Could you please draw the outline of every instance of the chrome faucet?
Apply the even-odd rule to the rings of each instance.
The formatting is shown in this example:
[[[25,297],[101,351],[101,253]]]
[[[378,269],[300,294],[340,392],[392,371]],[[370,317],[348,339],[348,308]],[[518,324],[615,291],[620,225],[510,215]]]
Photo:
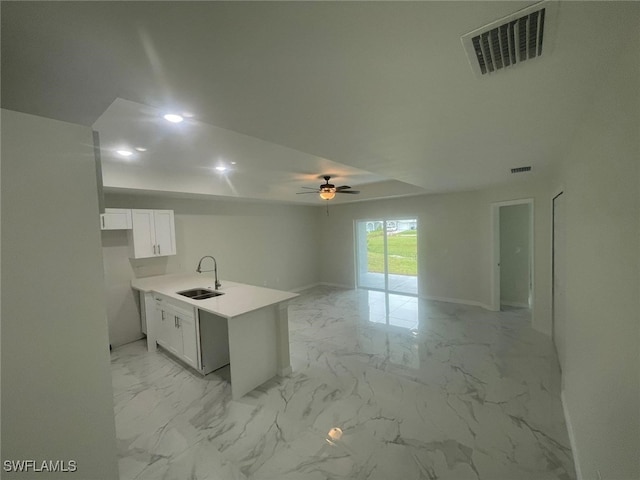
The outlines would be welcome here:
[[[198,264],[196,269],[197,273],[207,272],[211,272],[211,270],[204,270],[204,272],[201,268],[202,261],[206,258],[211,258],[214,262],[214,266],[215,286],[215,290],[218,290],[221,286],[221,284],[218,280],[217,267],[217,263],[216,259],[212,256],[207,255],[209,256],[203,256],[200,260]]]

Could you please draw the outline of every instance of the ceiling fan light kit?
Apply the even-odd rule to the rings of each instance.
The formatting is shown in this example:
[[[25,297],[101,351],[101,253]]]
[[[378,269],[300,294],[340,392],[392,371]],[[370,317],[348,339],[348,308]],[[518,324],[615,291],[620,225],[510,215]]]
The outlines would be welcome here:
[[[359,194],[359,191],[351,190],[351,187],[346,185],[335,187],[335,185],[328,183],[331,177],[327,175],[323,176],[325,183],[320,185],[318,189],[316,189],[309,187],[302,187],[308,189],[312,191],[306,192],[297,192],[297,194],[319,193],[321,199],[326,200],[330,200],[335,197],[336,193]]]
[[[325,200],[330,200],[334,198],[336,193],[337,192],[330,190],[332,189],[325,189],[320,192],[320,197]]]

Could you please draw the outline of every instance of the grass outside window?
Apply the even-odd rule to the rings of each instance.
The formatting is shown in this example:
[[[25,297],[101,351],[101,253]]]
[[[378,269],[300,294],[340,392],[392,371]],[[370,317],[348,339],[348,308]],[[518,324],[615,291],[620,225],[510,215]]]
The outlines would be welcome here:
[[[389,232],[387,239],[388,264],[389,274],[417,276],[417,230],[406,230],[399,232]],[[367,232],[367,247],[368,271],[375,273],[384,273],[384,238],[385,232],[381,230]]]

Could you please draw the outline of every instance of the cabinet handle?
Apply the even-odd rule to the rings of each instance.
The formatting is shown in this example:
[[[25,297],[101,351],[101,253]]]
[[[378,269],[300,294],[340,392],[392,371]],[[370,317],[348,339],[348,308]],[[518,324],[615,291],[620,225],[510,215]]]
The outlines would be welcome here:
[[[178,327],[177,320],[177,316],[174,316],[174,325],[177,329]]]
[[[101,217],[102,225],[103,230],[105,227],[105,222],[104,215],[102,215]]]
[[[159,243],[158,245],[158,255],[160,255],[161,251],[161,247]]]
[[[153,252],[155,256],[156,253],[156,245],[153,245]]]
[[[165,312],[163,311],[161,311],[161,317],[164,322],[165,319]]]

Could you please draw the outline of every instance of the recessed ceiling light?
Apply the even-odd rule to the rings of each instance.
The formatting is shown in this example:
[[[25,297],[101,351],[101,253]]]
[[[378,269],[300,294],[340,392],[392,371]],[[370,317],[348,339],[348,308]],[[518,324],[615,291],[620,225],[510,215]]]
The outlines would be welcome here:
[[[238,163],[234,161],[231,162],[232,165],[236,165]]]
[[[215,169],[221,172],[225,171],[226,169],[226,167],[222,166],[219,166],[215,167]]]
[[[129,150],[121,149],[120,150],[116,150],[116,153],[124,157],[128,157],[132,155],[134,153]]]
[[[163,118],[168,121],[174,123],[179,123],[183,121],[184,119],[181,115],[175,114],[165,114]]]
[[[183,112],[182,115],[184,118],[192,118],[195,116],[192,113],[188,112]]]
[[[147,148],[141,147],[135,147],[135,151],[136,150],[139,152],[146,152],[147,150]]]

